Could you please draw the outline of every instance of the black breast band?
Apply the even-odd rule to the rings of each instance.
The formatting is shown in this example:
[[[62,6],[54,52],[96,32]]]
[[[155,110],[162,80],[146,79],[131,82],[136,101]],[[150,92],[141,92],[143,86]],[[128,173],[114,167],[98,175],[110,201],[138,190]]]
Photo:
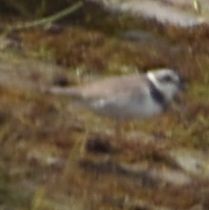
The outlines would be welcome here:
[[[165,98],[162,92],[158,89],[157,88],[152,82],[153,81],[149,81],[150,91],[152,98],[165,110],[167,106],[167,103]]]

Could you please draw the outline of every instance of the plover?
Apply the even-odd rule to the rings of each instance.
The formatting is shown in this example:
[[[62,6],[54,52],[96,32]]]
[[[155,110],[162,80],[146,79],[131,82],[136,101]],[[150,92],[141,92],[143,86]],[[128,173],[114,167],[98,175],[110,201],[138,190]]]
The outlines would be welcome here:
[[[85,84],[81,86],[65,88],[59,87],[52,87],[47,90],[49,93],[68,96],[74,99],[80,104],[101,115],[104,115],[119,121],[124,121],[132,119],[141,119],[148,118],[163,112],[176,97],[182,88],[184,84],[179,74],[175,70],[163,68],[155,70],[142,74],[134,74],[122,76],[117,76],[100,80],[89,84]]]

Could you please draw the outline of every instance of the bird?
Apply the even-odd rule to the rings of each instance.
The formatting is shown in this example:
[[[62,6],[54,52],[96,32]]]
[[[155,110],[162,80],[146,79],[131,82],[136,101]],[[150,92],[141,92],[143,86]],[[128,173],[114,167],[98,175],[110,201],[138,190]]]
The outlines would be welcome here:
[[[185,86],[183,79],[177,71],[170,69],[164,68],[162,69],[152,70],[145,73],[138,74],[134,73],[129,75],[115,76],[106,78],[79,86],[67,87],[52,86],[46,90],[46,92],[57,95],[63,95],[69,97],[77,102],[81,105],[100,115],[103,115],[118,120],[141,119],[148,118],[159,114],[165,111],[173,100],[177,99],[178,94]]]
[[[144,73],[134,73],[126,75],[114,76],[109,77],[90,82],[80,85],[68,87],[54,86],[43,88],[44,93],[47,93],[55,95],[59,95],[68,97],[82,106],[92,111],[101,116],[105,116],[114,120],[115,124],[115,138],[117,141],[124,140],[125,136],[123,128],[124,123],[129,122],[132,120],[143,120],[164,113],[172,103],[178,99],[178,95],[185,89],[185,80],[177,71],[169,68],[161,68],[159,69],[150,70]],[[73,151],[71,151],[71,156],[79,159],[85,155],[87,139],[78,141],[75,145]]]

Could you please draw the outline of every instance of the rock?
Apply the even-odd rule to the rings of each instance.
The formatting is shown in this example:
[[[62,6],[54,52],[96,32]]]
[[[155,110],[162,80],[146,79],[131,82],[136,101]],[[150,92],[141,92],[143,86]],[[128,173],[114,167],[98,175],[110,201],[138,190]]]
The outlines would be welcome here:
[[[124,1],[116,0],[108,0],[104,1],[98,0],[89,0],[89,1],[98,3],[102,4],[108,10],[113,12],[126,13],[131,15],[135,17],[142,17],[146,19],[152,19],[156,20],[160,23],[183,27],[185,28],[200,25],[204,23],[208,24],[209,20],[208,14],[209,8],[209,2],[204,0],[194,1],[185,1],[187,0],[181,1],[167,0],[163,1],[157,0],[159,1],[153,0],[122,0]]]

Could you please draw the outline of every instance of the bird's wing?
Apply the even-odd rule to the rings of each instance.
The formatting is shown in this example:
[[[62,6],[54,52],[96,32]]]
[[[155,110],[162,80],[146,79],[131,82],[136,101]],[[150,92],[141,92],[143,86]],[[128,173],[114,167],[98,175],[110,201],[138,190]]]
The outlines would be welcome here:
[[[89,84],[85,84],[82,86],[65,88],[59,87],[53,87],[49,88],[47,92],[53,94],[59,95],[68,96],[74,99],[81,101],[89,102],[93,101],[96,103],[110,103],[114,101],[119,100],[122,102],[125,98],[136,98],[139,100],[145,97],[148,85],[145,78],[137,74],[132,74],[134,75],[114,77],[100,80]]]
[[[82,97],[86,99],[95,98],[109,98],[112,96],[122,95],[127,94],[131,94],[137,92],[138,92],[139,96],[140,94],[144,94],[144,89],[148,87],[147,86],[146,81],[142,77],[137,74],[132,75],[115,77],[104,79],[96,82],[85,85],[77,89]]]
[[[107,79],[93,83],[89,85],[84,86],[79,90],[81,97],[82,95],[83,100],[96,103],[103,105],[111,104],[112,102],[117,101],[121,103],[119,104],[123,104],[127,102],[127,100],[138,100],[136,101],[143,100],[145,96],[146,97],[148,90],[148,85],[145,79],[140,77],[139,75],[133,75],[129,76],[126,76],[118,77]]]

